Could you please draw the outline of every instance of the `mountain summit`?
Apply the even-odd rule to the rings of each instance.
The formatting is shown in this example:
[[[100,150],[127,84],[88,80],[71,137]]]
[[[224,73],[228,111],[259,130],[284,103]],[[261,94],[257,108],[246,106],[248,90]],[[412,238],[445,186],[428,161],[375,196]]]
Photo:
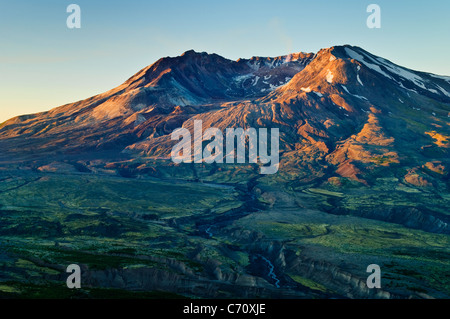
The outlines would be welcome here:
[[[278,127],[280,131],[282,162],[280,166],[281,175],[286,174],[285,178],[302,178],[306,168],[329,177],[338,176],[370,185],[369,172],[375,168],[407,163],[410,170],[416,173],[422,167],[443,167],[443,173],[448,171],[450,129],[448,123],[450,107],[450,77],[409,70],[357,47],[347,45],[323,49],[316,53],[296,53],[278,57],[255,57],[233,61],[214,54],[190,50],[177,57],[162,58],[138,72],[121,85],[111,90],[85,100],[61,106],[46,112],[16,117],[3,123],[0,130],[0,141],[5,151],[1,159],[6,162],[13,158],[30,158],[42,160],[49,154],[58,154],[63,160],[65,155],[88,154],[95,157],[106,151],[128,158],[168,158],[174,143],[170,138],[171,132],[180,127],[192,128],[193,119],[202,120],[205,127],[217,127],[223,131],[229,127]],[[425,172],[409,179],[414,183],[439,186],[440,175],[429,175]]]

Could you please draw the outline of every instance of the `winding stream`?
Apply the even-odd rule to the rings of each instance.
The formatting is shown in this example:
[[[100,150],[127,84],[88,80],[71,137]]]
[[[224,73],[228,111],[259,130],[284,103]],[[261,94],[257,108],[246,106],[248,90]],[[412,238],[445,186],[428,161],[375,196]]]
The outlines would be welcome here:
[[[205,231],[206,234],[211,238],[213,237],[213,233],[211,231],[212,226],[209,226]]]
[[[265,257],[261,255],[257,255],[266,262],[268,266],[269,270],[268,274],[269,278],[271,278],[276,282],[274,283],[277,288],[280,288],[280,281],[277,277],[274,271],[274,266],[271,262],[270,260]]]
[[[257,199],[255,195],[252,191],[255,184],[255,178],[249,182],[248,189],[245,193],[241,195],[241,199],[245,204],[236,209],[233,209],[225,213],[220,216],[216,216],[211,222],[211,220],[206,223],[198,222],[197,227],[201,227],[208,238],[212,238],[213,236],[212,228],[221,227],[231,224],[234,220],[239,219],[243,217],[252,212],[260,210]],[[258,254],[257,256],[263,260],[267,265],[268,271],[267,276],[272,279],[276,288],[280,288],[280,281],[275,273],[275,268],[271,261],[262,255]],[[222,186],[231,187],[227,185],[216,184],[212,184],[211,187],[218,187]]]

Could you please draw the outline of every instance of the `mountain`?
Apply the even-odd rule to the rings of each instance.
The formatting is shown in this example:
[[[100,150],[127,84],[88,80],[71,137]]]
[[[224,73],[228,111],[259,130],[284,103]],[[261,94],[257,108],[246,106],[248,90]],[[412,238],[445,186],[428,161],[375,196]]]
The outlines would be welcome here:
[[[199,112],[226,102],[259,97],[290,80],[294,75],[305,67],[312,58],[312,54],[299,53],[275,58],[265,58],[255,57],[249,60],[230,61],[217,55],[188,51],[176,58],[164,58],[143,69],[116,88],[88,99],[56,108],[48,112],[17,117],[3,123],[1,134],[2,138],[20,137],[44,139],[50,138],[54,140],[47,147],[66,149],[93,148],[97,149],[124,146],[152,134],[164,134],[181,124],[187,118],[187,114]]]
[[[448,276],[448,236],[450,232],[450,77],[411,70],[354,46],[346,45],[323,49],[316,53],[295,53],[277,57],[255,57],[233,61],[214,54],[188,51],[177,57],[166,57],[139,71],[118,87],[101,94],[40,113],[15,117],[0,125],[0,235],[7,236],[15,254],[38,265],[59,270],[61,262],[71,263],[84,260],[91,270],[84,279],[91,285],[110,288],[167,291],[185,296],[208,297],[266,297],[447,298],[450,294]],[[169,156],[176,141],[171,141],[171,132],[182,127],[193,133],[195,120],[202,120],[203,129],[214,127],[224,132],[228,128],[278,128],[280,136],[280,162],[278,172],[272,175],[259,175],[258,164],[198,163],[173,163]],[[383,266],[383,289],[374,291],[366,287],[366,266],[373,263]],[[27,271],[16,271],[20,263],[3,267],[13,280]],[[0,252],[0,261],[15,259]],[[46,272],[45,278],[56,279]]]
[[[442,167],[443,172],[448,172],[450,77],[409,70],[358,48],[346,45],[320,50],[317,54],[299,53],[272,58],[257,57],[232,61],[214,54],[200,53],[190,50],[178,57],[161,59],[137,73],[117,88],[79,102],[69,104],[41,113],[16,117],[3,123],[0,130],[0,141],[8,151],[3,154],[4,158],[32,152],[35,159],[52,154],[74,154],[111,150],[126,156],[168,158],[174,143],[170,138],[170,133],[177,128],[184,126],[192,129],[193,119],[202,120],[205,127],[217,127],[223,131],[229,127],[278,127],[281,132],[282,167],[296,170],[300,162],[328,172],[331,165],[334,175],[352,179],[367,184],[366,171],[368,167],[388,166],[392,164],[408,163],[413,171],[420,167]],[[413,183],[433,184],[433,178],[424,178]],[[318,158],[324,160],[316,166]]]

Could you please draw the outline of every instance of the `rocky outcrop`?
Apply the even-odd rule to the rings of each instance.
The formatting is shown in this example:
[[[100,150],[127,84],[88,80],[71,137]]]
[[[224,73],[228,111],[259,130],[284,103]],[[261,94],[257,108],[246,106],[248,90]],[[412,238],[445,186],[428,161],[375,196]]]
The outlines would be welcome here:
[[[450,234],[450,218],[447,216],[429,210],[423,207],[385,207],[371,210],[361,210],[356,214],[361,217],[375,219],[400,224],[410,228],[419,229],[426,231],[435,233]]]
[[[366,282],[366,278],[361,278],[340,269],[336,266],[330,263],[324,261],[320,261],[308,258],[295,257],[291,255],[290,256],[287,270],[291,273],[296,273],[308,278],[312,279],[317,282],[345,297],[349,298],[364,299],[382,299],[405,298],[408,296],[398,296],[382,289],[368,289]]]

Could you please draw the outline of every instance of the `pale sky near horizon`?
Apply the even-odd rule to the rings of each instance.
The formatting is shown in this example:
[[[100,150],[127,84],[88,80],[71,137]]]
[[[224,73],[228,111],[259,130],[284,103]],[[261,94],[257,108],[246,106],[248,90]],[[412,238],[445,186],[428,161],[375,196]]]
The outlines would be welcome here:
[[[0,0],[0,123],[13,116],[48,110],[57,106],[87,98],[110,89],[120,84],[142,68],[153,63],[161,57],[179,55],[190,49],[218,54],[233,60],[255,56],[277,56],[295,52],[316,52],[322,48],[344,44],[356,45],[398,64],[412,69],[450,76],[450,18],[450,1],[434,0],[423,1],[415,0],[390,1],[386,0],[321,0],[315,1],[291,0],[235,0],[227,1],[205,0],[175,1],[101,0]],[[67,14],[66,9],[71,2],[81,6],[81,29],[68,29],[66,25]],[[371,2],[381,6],[381,29],[369,29],[366,25],[367,14],[366,9]]]

